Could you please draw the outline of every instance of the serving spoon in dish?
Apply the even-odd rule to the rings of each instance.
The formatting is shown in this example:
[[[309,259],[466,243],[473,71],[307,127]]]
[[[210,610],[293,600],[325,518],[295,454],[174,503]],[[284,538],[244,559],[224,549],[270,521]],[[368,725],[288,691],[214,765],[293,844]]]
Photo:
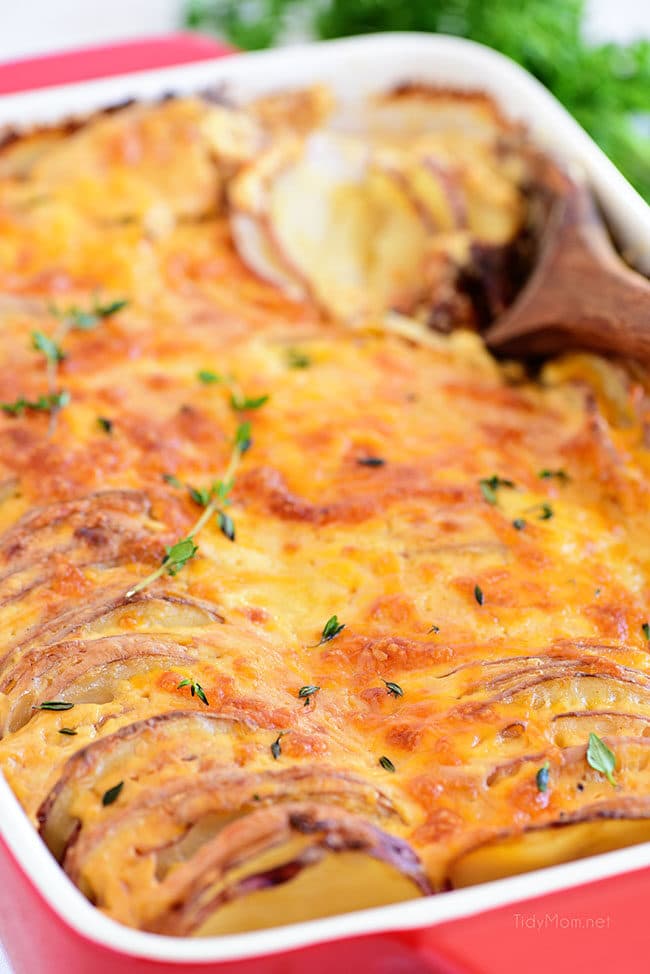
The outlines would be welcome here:
[[[583,182],[562,178],[559,184],[555,178],[546,224],[541,234],[536,266],[514,302],[485,333],[484,337],[491,350],[510,356],[528,358],[556,354],[571,349],[581,349],[627,357],[650,363],[650,281],[627,266],[614,248],[590,190]]]

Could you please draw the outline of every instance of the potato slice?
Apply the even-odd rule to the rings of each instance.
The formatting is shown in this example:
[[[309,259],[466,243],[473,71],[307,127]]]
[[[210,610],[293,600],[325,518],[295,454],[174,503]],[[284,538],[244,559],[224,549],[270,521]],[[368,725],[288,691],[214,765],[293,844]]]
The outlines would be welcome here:
[[[499,137],[517,134],[517,127],[501,114],[495,102],[485,94],[475,91],[436,88],[420,84],[404,84],[390,91],[379,94],[335,119],[335,124],[346,131],[360,132],[364,137],[383,142],[402,143],[434,135],[449,139],[459,136],[478,143],[492,143]]]
[[[33,508],[0,537],[0,580],[57,551],[67,551],[76,544],[81,546],[84,542],[98,546],[108,543],[106,537],[114,532],[139,534],[142,530],[143,520],[150,512],[149,498],[144,492],[129,490],[107,490],[68,501],[60,501],[46,506]]]
[[[103,703],[112,699],[117,685],[128,676],[152,666],[160,667],[162,662],[184,666],[197,659],[196,651],[191,650],[194,642],[186,639],[184,645],[165,634],[150,634],[138,632],[96,639],[62,642],[49,649],[31,652],[20,657],[16,664],[5,672],[0,691],[4,696],[0,710],[2,714],[2,735],[19,730],[32,718],[34,709],[42,700],[61,700],[76,703],[90,702]]]
[[[563,748],[583,742],[591,731],[602,738],[631,736],[636,737],[650,737],[650,714],[629,713],[624,711],[586,710],[557,714],[553,716],[550,730],[554,743]]]
[[[203,850],[200,858],[179,868],[171,877],[174,893],[171,905],[144,925],[150,930],[175,935],[205,936],[267,927],[400,901],[432,892],[415,852],[405,841],[391,836],[362,818],[326,805],[288,804],[255,811],[227,826]]]
[[[495,839],[477,845],[465,851],[452,862],[448,871],[448,881],[452,888],[459,888],[578,859],[650,840],[650,798],[617,801],[603,802],[583,808],[570,819],[558,820],[542,827],[533,827],[521,833],[512,829]]]
[[[143,629],[156,629],[183,626],[207,625],[213,622],[224,623],[224,618],[213,603],[177,593],[156,589],[143,591],[128,599],[125,595],[125,586],[122,581],[119,585],[106,588],[95,598],[81,604],[76,603],[53,617],[38,621],[21,635],[20,640],[10,644],[4,660],[3,669],[15,658],[16,654],[36,647],[43,648],[65,639],[71,635],[87,636],[102,633],[103,629],[119,628],[121,614],[137,615]]]
[[[66,772],[39,812],[42,835],[65,853],[64,866],[75,882],[88,873],[87,862],[111,850],[109,858],[135,862],[147,857],[155,860],[157,875],[171,862],[184,861],[228,822],[258,808],[288,801],[308,800],[321,801],[378,819],[401,819],[389,797],[359,776],[334,767],[301,766],[278,770],[260,767],[267,763],[268,732],[216,715],[223,722],[201,723],[204,714],[179,714],[168,716],[167,726],[156,727],[152,717],[147,741],[140,725],[139,734],[125,734],[126,740],[114,749],[115,754],[103,754],[91,774],[66,780]],[[119,766],[128,784],[128,804],[113,808],[110,812],[86,800],[87,789],[99,797]],[[168,749],[165,762],[154,745],[163,739]],[[64,843],[56,832],[65,823]],[[189,850],[186,841],[189,832],[193,834]],[[90,747],[85,751],[96,761]],[[197,844],[196,829],[201,837]]]
[[[223,765],[234,760],[233,744],[250,730],[245,723],[218,714],[192,711],[173,711],[135,722],[99,739],[73,755],[67,762],[58,781],[41,805],[37,814],[41,835],[54,855],[61,859],[80,821],[73,811],[80,795],[85,809],[84,797],[90,794],[100,797],[119,775],[122,780],[131,778],[137,785],[134,790],[148,788],[150,776],[159,773],[162,766],[166,764],[168,777],[178,774],[179,768],[186,769],[188,774],[196,775],[196,757],[204,755],[209,758],[212,748]],[[102,813],[100,805],[97,800],[86,808],[88,823]]]
[[[361,143],[331,134],[317,133],[301,144],[294,141],[273,152],[234,183],[231,192],[233,234],[244,260],[265,278],[279,285],[293,298],[308,293],[329,312],[345,319],[364,317],[401,303],[420,287],[425,255],[426,230],[419,212],[393,173],[369,161],[366,149]]]

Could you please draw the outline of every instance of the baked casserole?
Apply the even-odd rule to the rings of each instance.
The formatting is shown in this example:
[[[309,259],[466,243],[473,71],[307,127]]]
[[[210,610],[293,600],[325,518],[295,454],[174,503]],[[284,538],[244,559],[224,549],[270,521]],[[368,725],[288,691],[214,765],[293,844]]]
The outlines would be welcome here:
[[[251,930],[431,894],[641,841],[650,836],[650,802],[645,774],[650,737],[648,405],[645,374],[633,365],[572,353],[532,370],[490,357],[479,330],[512,300],[530,258],[531,187],[541,161],[524,134],[483,96],[411,85],[344,112],[323,89],[284,93],[235,108],[220,93],[127,105],[52,129],[6,134],[0,153],[0,311],[3,323],[0,436],[0,767],[52,853],[89,900],[121,923],[162,934],[199,936]]]

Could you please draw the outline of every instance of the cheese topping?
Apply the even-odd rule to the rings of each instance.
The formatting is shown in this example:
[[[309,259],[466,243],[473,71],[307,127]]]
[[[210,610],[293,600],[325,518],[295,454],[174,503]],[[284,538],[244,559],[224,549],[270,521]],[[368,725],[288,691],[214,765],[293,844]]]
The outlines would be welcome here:
[[[291,123],[272,100],[240,113],[196,99],[174,99],[99,115],[80,127],[10,141],[0,154],[0,308],[4,336],[0,365],[0,719],[0,767],[67,873],[100,908],[128,925],[177,934],[228,932],[403,899],[647,839],[650,828],[646,751],[650,739],[648,406],[643,375],[591,356],[573,355],[547,364],[536,378],[490,357],[479,336],[464,330],[426,340],[420,294],[406,338],[377,317],[356,330],[339,317],[324,254],[317,288],[288,289],[256,275],[235,249],[233,186]],[[586,758],[591,733],[614,755],[614,784]],[[303,140],[322,121],[323,93],[311,118],[307,95],[289,137]],[[466,159],[461,186],[490,180]],[[498,206],[523,205],[514,179]],[[289,173],[274,200],[292,195]]]

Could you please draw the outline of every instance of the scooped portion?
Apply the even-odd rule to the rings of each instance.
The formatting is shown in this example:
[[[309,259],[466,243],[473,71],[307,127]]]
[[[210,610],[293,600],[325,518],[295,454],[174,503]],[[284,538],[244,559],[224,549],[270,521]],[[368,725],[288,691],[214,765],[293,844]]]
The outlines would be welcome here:
[[[526,186],[530,175],[521,131],[501,117],[491,102],[482,95],[441,93],[416,87],[385,94],[354,114],[329,114],[321,125],[299,135],[294,131],[276,139],[234,178],[228,190],[233,235],[240,255],[252,269],[296,300],[311,298],[330,316],[356,323],[396,310],[428,320],[442,306],[452,304],[457,322],[479,324],[480,310],[492,315],[506,299],[504,270],[524,229],[526,218]],[[462,278],[475,278],[472,288],[488,295],[487,309],[474,308]]]

